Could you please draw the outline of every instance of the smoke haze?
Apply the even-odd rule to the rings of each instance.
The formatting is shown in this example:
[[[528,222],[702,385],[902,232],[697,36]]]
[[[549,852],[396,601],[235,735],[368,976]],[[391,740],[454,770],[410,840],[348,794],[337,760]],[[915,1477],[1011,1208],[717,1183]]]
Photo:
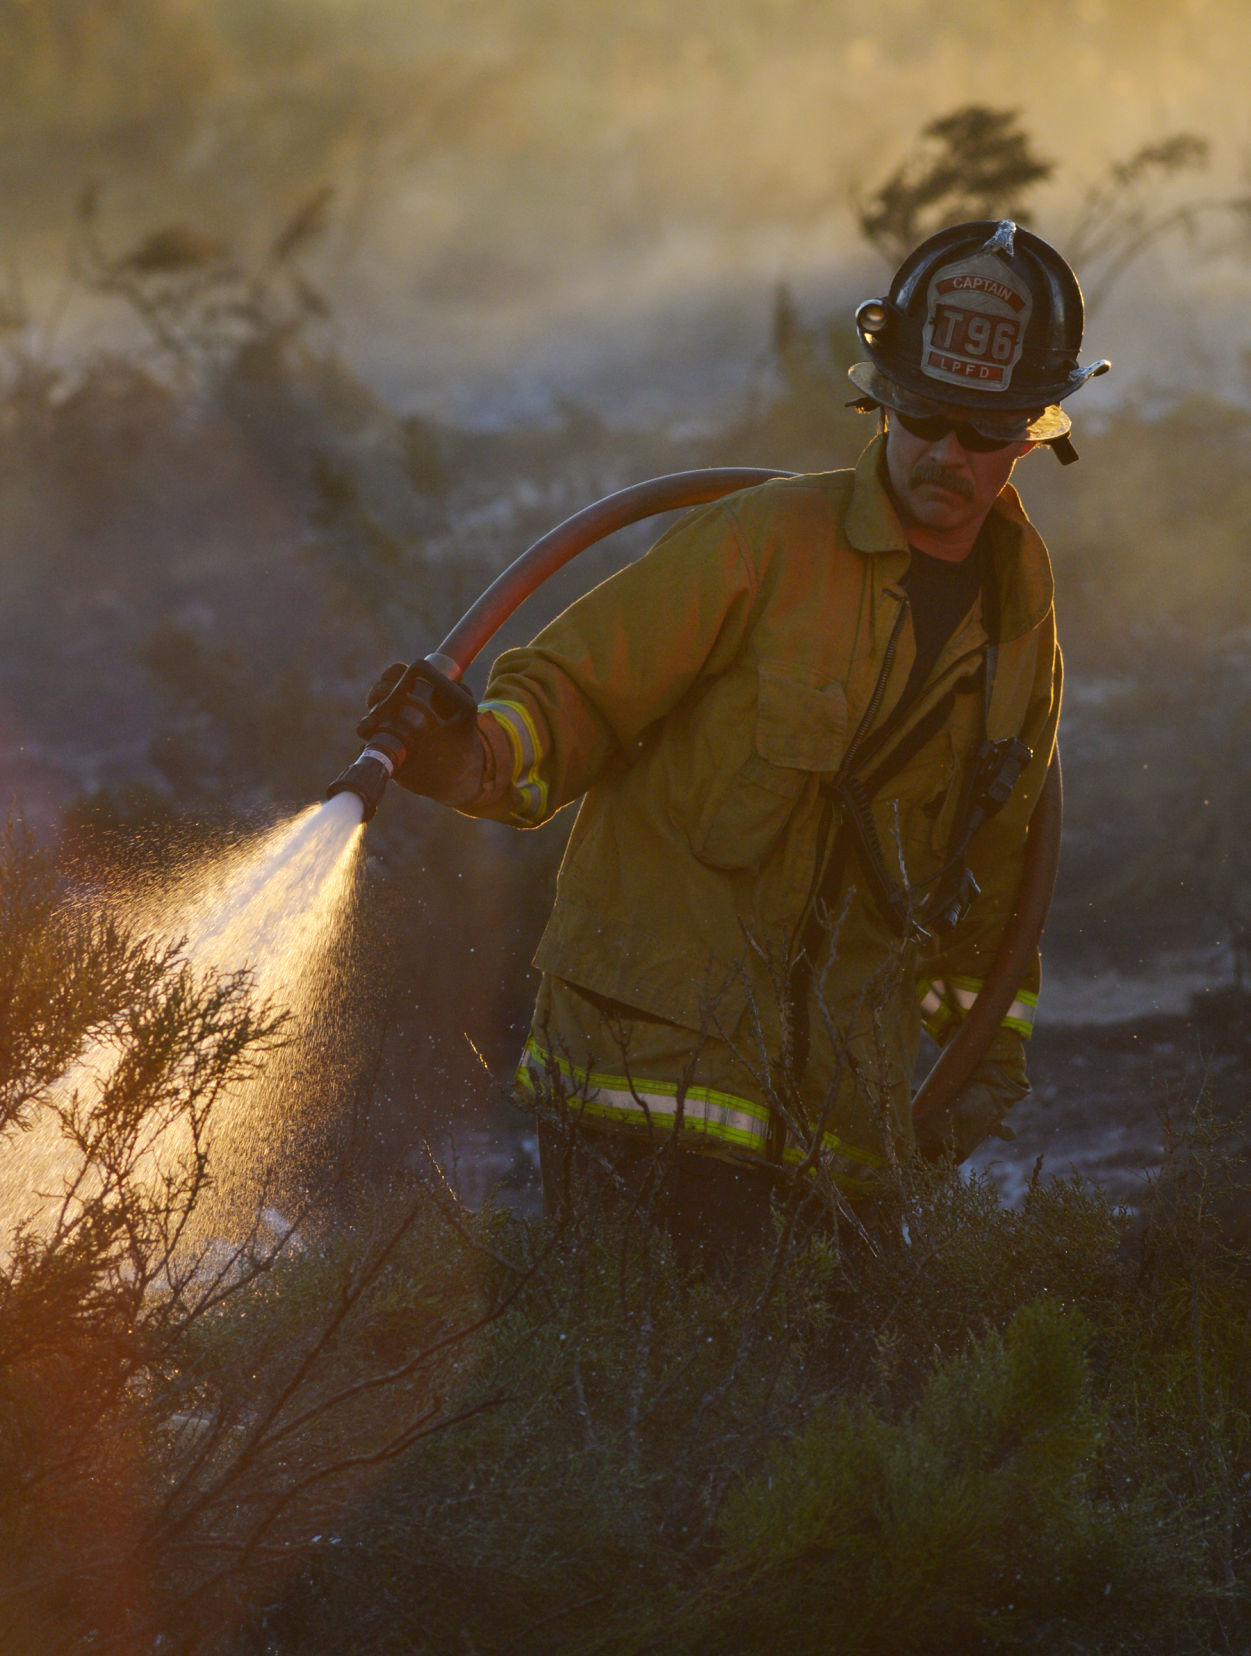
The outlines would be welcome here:
[[[44,0],[38,8],[8,0],[0,6],[0,114],[9,260],[38,320],[52,309],[73,198],[88,178],[103,185],[103,220],[118,242],[165,217],[258,245],[311,189],[332,184],[337,208],[320,269],[349,358],[394,400],[487,423],[549,406],[552,395],[573,391],[629,418],[700,406],[740,387],[766,334],[770,290],[780,278],[828,310],[879,286],[886,271],[857,234],[852,207],[900,162],[926,121],[970,101],[1013,110],[1055,174],[1036,199],[1036,226],[1063,245],[1089,183],[1143,145],[1184,130],[1211,141],[1210,166],[1177,181],[1178,200],[1243,189],[1251,150],[1244,67],[1251,58],[1251,13],[1237,0],[1039,0],[1025,8],[978,0],[945,5],[758,0],[620,9],[561,0],[247,0]],[[1097,320],[1097,354],[1116,355],[1118,374],[1096,396],[1115,397],[1146,376],[1158,384],[1215,373],[1231,393],[1245,390],[1240,328],[1248,297],[1245,249],[1215,214],[1191,245],[1178,236],[1132,267]],[[106,323],[80,304],[57,333],[62,349],[84,349]]]

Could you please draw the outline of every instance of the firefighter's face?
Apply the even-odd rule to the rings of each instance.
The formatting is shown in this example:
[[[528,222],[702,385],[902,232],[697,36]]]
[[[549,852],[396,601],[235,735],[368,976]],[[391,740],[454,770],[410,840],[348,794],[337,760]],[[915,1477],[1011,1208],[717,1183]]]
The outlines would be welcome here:
[[[1017,459],[1035,445],[1025,440],[987,451],[965,449],[956,430],[949,430],[937,439],[914,435],[896,418],[887,420],[886,460],[892,495],[905,529],[917,527],[934,534],[960,536],[978,529],[1011,474]],[[959,419],[959,410],[952,409],[952,419]]]

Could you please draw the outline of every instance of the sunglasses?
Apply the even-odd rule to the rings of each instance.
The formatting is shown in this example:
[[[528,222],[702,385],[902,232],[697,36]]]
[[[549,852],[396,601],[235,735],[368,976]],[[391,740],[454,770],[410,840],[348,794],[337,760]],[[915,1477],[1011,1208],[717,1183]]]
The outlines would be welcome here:
[[[921,417],[905,414],[895,409],[893,416],[908,433],[927,442],[939,442],[950,433],[955,434],[960,445],[968,452],[986,453],[998,451],[1025,439],[1025,430],[1013,436],[989,435],[970,424],[940,415]]]

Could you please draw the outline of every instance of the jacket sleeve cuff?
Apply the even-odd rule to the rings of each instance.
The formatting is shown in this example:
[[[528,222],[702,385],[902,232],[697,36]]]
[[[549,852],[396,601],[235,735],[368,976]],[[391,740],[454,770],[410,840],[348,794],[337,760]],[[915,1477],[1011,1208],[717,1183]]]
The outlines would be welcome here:
[[[954,977],[919,982],[918,993],[924,1026],[928,1034],[942,1046],[950,1038],[974,1003],[983,985],[981,979]],[[1023,1040],[1027,1040],[1032,1033],[1039,995],[1026,989],[1020,989],[1002,1021],[1001,1028],[1015,1032]]]
[[[479,706],[478,736],[483,756],[481,784],[472,798],[458,804],[468,815],[487,816],[521,827],[536,826],[548,817],[548,788],[540,769],[543,755],[536,725],[528,709],[516,701],[490,700]]]

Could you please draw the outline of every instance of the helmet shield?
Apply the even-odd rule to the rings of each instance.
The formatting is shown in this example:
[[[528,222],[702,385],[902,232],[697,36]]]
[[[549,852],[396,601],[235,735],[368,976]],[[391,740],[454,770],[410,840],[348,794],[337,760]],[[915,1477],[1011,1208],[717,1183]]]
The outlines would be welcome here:
[[[1010,389],[1013,372],[1021,358],[1025,335],[1034,309],[1029,287],[993,253],[983,252],[936,268],[927,286],[927,306],[922,328],[921,372],[936,381],[964,387],[974,385],[985,391],[1000,392]]]

